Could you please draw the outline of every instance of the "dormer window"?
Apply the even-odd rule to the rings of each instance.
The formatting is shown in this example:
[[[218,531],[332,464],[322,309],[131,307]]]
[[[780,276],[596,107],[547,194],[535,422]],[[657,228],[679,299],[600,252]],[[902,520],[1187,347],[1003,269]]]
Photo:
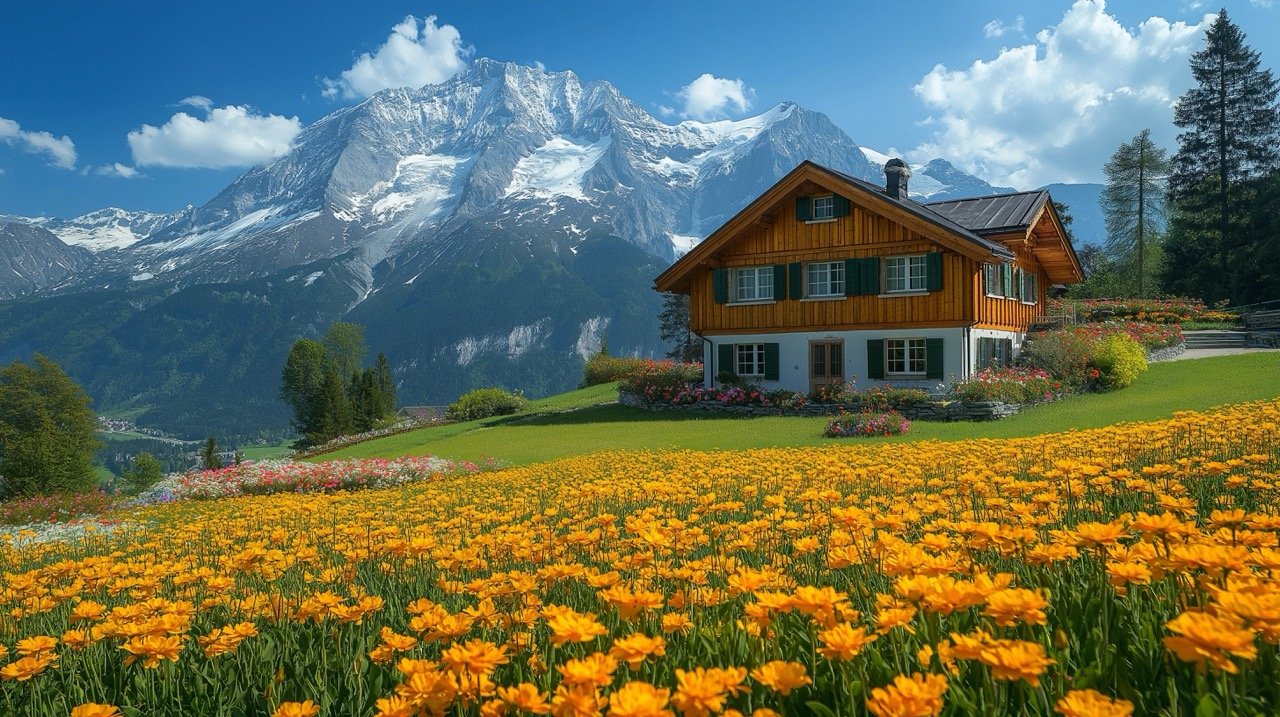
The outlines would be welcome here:
[[[812,197],[812,210],[811,214],[812,220],[824,220],[834,218],[834,197],[830,195]]]

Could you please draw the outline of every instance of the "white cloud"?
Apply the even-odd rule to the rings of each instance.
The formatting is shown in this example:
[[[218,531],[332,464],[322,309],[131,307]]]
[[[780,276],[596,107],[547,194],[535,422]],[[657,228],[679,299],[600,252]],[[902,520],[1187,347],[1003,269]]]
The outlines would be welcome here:
[[[741,79],[732,80],[715,77],[709,73],[704,73],[675,94],[684,104],[681,114],[682,117],[700,120],[709,120],[725,118],[733,111],[744,112],[749,109],[755,94],[754,90],[745,86]]]
[[[108,176],[126,179],[132,179],[141,176],[136,168],[127,166],[120,163],[114,163],[109,165],[99,166],[94,170],[95,174],[102,176]]]
[[[472,49],[463,47],[460,34],[456,27],[447,24],[436,26],[436,16],[428,16],[421,24],[415,16],[409,16],[394,27],[386,42],[373,53],[364,53],[336,80],[326,78],[322,81],[325,97],[363,98],[387,88],[402,87],[417,87],[444,81],[463,68]]]
[[[213,103],[211,99],[200,95],[194,95],[183,99],[178,104],[181,106],[190,106],[201,110],[207,113],[212,109]]]
[[[1015,33],[1022,36],[1024,29],[1024,18],[1018,15],[1012,25],[1006,25],[999,19],[993,20],[987,23],[984,27],[984,35],[988,38],[998,38],[1010,33]]]
[[[136,166],[161,166],[191,168],[222,168],[254,165],[282,155],[289,151],[293,140],[302,129],[298,117],[255,114],[249,107],[230,105],[208,111],[206,119],[200,119],[183,112],[176,113],[161,127],[145,125],[127,135]]]
[[[1204,31],[1214,18],[1206,14],[1197,25],[1153,16],[1130,30],[1107,13],[1104,0],[1077,0],[1057,25],[1038,32],[1033,43],[1002,49],[994,59],[976,61],[966,69],[950,70],[938,64],[912,89],[934,113],[918,123],[932,128],[932,136],[913,151],[913,158],[944,157],[992,182],[1027,188],[1057,181],[1098,181],[1102,166],[1117,146],[1147,126],[1154,130],[1157,140],[1172,148],[1171,106],[1191,82],[1186,58],[1202,44]]]
[[[74,143],[68,136],[57,137],[46,131],[35,131],[23,130],[18,122],[0,116],[0,142],[17,146],[28,152],[46,155],[51,165],[65,169],[72,169],[76,166],[77,156]]]

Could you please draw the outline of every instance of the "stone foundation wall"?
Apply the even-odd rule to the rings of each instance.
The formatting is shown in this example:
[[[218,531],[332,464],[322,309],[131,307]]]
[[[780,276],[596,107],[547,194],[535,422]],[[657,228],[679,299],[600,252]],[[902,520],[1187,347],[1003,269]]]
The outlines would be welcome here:
[[[619,403],[658,412],[675,411],[724,415],[758,416],[830,416],[845,412],[853,413],[860,412],[864,406],[860,404],[834,404],[808,403],[801,407],[787,407],[740,405],[731,405],[716,401],[704,401],[692,404],[648,403],[636,395],[619,392]],[[1017,414],[1023,405],[990,401],[976,402],[929,400],[893,407],[910,420],[941,421],[977,421],[998,420]]]
[[[1186,349],[1186,342],[1181,342],[1175,345],[1150,351],[1147,358],[1148,362],[1154,362],[1168,360],[1185,353]]]

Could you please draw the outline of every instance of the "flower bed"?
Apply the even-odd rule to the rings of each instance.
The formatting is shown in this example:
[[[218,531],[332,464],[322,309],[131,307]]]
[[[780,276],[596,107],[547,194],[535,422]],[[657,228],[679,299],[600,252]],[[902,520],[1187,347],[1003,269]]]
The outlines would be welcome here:
[[[22,525],[34,523],[67,523],[91,517],[107,512],[117,503],[117,499],[99,491],[77,494],[65,494],[14,498],[0,503],[0,525]]]
[[[971,380],[955,382],[949,389],[949,395],[957,400],[968,401],[997,401],[1023,404],[1050,401],[1064,393],[1066,389],[1062,381],[1053,379],[1045,369],[1028,367],[1011,367],[1001,368],[993,367],[978,371]]]
[[[456,462],[432,456],[392,460],[374,459],[303,463],[287,461],[268,461],[245,463],[216,470],[195,471],[168,477],[139,496],[135,502],[142,505],[176,500],[221,498],[245,495],[322,492],[368,488],[389,488],[434,479],[449,475],[473,473],[482,469],[474,463]]]
[[[1089,322],[1105,321],[1115,319],[1131,319],[1139,322],[1154,323],[1180,323],[1188,321],[1235,320],[1235,314],[1211,309],[1198,299],[1174,298],[1170,299],[1054,299],[1049,301],[1048,310],[1051,315],[1060,314],[1072,308],[1078,320]]]
[[[910,421],[897,411],[878,412],[874,411],[864,411],[856,414],[843,414],[830,418],[823,435],[827,437],[861,437],[902,435],[910,429]]]

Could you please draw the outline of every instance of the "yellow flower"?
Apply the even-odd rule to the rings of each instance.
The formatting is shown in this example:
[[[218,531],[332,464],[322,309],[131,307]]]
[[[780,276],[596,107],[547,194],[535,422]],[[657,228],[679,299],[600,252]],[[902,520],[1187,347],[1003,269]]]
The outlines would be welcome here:
[[[690,672],[677,668],[675,672],[678,684],[677,689],[671,701],[686,717],[705,717],[710,714],[720,712],[724,707],[724,702],[730,696],[746,689],[740,686],[747,674],[746,668],[703,668],[699,667]]]
[[[609,631],[591,615],[571,612],[554,615],[548,620],[548,625],[552,632],[551,640],[554,645],[561,646],[568,642],[589,642],[607,633]]]
[[[301,702],[285,702],[280,704],[278,708],[274,711],[272,717],[314,717],[320,713],[320,707],[310,700]]]
[[[72,709],[69,717],[120,717],[120,713],[117,707],[108,704],[92,703],[84,703]]]
[[[633,681],[627,683],[609,697],[609,717],[674,717],[674,713],[666,708],[670,695],[670,690],[657,688],[647,682]]]
[[[818,636],[825,646],[818,648],[818,652],[828,659],[850,660],[857,655],[868,645],[878,639],[878,635],[867,633],[864,628],[855,628],[849,623],[841,623],[833,627],[819,632]]]
[[[508,706],[524,712],[541,715],[550,713],[551,707],[547,702],[547,698],[535,685],[526,682],[513,687],[500,687],[496,690],[498,695]]]
[[[130,653],[125,659],[125,665],[131,665],[141,657],[144,668],[154,668],[158,666],[161,660],[165,659],[176,662],[182,649],[182,643],[180,638],[176,636],[161,637],[153,635],[130,638],[120,649]]]
[[[1014,625],[1020,622],[1029,625],[1043,625],[1048,623],[1044,608],[1048,606],[1048,601],[1043,594],[1020,588],[1009,588],[1003,590],[999,590],[989,595],[983,614],[994,618],[997,624],[1005,627]]]
[[[662,616],[662,628],[663,632],[668,634],[676,632],[685,633],[689,632],[693,627],[693,623],[688,616],[682,613],[667,613]]]
[[[750,672],[753,679],[763,685],[784,695],[788,695],[792,690],[802,686],[812,684],[812,680],[807,676],[805,666],[801,663],[775,660],[767,663]]]
[[[600,652],[595,652],[581,659],[570,660],[556,669],[561,673],[564,684],[575,686],[584,685],[603,686],[608,685],[612,680],[612,676],[618,665],[617,659]]]
[[[26,681],[40,674],[49,667],[57,663],[57,656],[52,653],[44,653],[38,656],[24,657],[19,659],[0,668],[0,679],[16,681]]]
[[[608,700],[600,695],[595,687],[587,685],[570,686],[562,684],[557,687],[552,699],[552,714],[556,717],[597,717],[607,704]]]
[[[1031,642],[1012,640],[998,640],[990,643],[980,651],[979,660],[990,667],[994,678],[1006,680],[1025,680],[1034,687],[1039,685],[1039,676],[1044,674],[1046,668],[1056,662],[1047,657],[1042,646]]]
[[[869,711],[877,717],[933,717],[941,712],[943,705],[942,695],[948,690],[948,681],[943,675],[914,673],[909,676],[897,675],[890,686],[874,688],[866,704]]]
[[[1164,644],[1181,660],[1199,664],[1207,662],[1219,669],[1234,674],[1239,670],[1229,656],[1252,660],[1257,654],[1253,631],[1240,625],[1238,620],[1197,612],[1184,612],[1166,624],[1166,628],[1180,636],[1163,637]]]
[[[473,639],[463,644],[456,644],[442,652],[442,663],[456,673],[466,672],[475,675],[490,675],[499,665],[507,664],[506,648],[478,639]]]
[[[615,639],[609,654],[621,662],[627,663],[630,669],[637,670],[646,659],[651,656],[664,656],[666,643],[662,637],[650,637],[642,633],[634,633],[626,637]]]
[[[1128,717],[1133,714],[1134,706],[1130,702],[1120,699],[1113,699],[1091,689],[1084,690],[1073,690],[1069,692],[1055,703],[1054,710],[1065,717]]]
[[[18,640],[15,646],[17,654],[22,656],[37,657],[43,654],[51,652],[57,647],[58,641],[55,637],[40,635]]]

